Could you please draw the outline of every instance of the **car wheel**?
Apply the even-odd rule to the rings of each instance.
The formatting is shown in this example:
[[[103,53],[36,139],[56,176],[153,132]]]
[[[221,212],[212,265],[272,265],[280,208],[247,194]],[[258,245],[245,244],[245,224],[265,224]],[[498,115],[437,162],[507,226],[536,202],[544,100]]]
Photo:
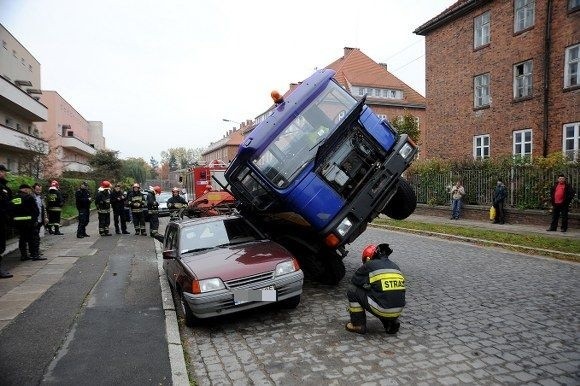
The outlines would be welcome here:
[[[412,187],[406,180],[399,178],[399,181],[396,193],[383,209],[382,213],[391,218],[397,220],[403,220],[412,214],[416,208],[417,200],[416,195]]]
[[[299,304],[301,299],[301,295],[296,295],[296,296],[283,300],[279,302],[279,306],[283,308],[290,309],[295,309]]]
[[[183,291],[180,291],[179,296],[179,300],[181,315],[183,318],[186,326],[191,327],[195,326],[197,319],[193,314],[184,296]]]

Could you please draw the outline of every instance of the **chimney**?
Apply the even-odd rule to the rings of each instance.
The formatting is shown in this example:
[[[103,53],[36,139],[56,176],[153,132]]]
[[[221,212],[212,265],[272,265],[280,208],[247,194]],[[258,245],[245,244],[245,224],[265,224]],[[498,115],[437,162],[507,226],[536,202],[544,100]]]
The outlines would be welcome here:
[[[358,48],[346,47],[344,47],[344,56],[347,56],[350,52],[354,50],[358,50]]]
[[[387,71],[388,71],[387,64],[385,63],[379,63],[379,65],[380,65]]]

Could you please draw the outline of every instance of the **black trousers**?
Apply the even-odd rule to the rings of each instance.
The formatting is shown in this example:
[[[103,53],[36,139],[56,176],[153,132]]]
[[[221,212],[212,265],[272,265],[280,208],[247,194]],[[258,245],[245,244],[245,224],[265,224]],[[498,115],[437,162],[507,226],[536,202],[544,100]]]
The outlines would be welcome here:
[[[498,203],[494,203],[493,205],[496,211],[496,216],[494,222],[495,223],[505,224],[505,216],[504,201],[502,201]]]
[[[126,232],[127,230],[126,219],[125,214],[125,210],[126,209],[123,208],[119,209],[113,209],[113,220],[116,233],[117,232],[121,231]],[[120,224],[120,229],[119,226],[119,222]]]
[[[146,232],[145,217],[145,215],[143,211],[131,211],[133,222],[135,229],[136,232]]]
[[[55,226],[60,226],[61,216],[61,211],[59,210],[50,210],[50,208],[47,212],[48,220],[48,227],[51,228]]]
[[[159,224],[158,212],[156,211],[151,210],[149,211],[150,217],[149,215],[150,234],[151,236],[155,236],[158,232]]]
[[[78,209],[79,214],[78,217],[78,221],[77,236],[82,236],[86,235],[86,226],[87,226],[89,222],[90,211],[87,207],[86,209]]]
[[[105,211],[107,212],[99,212],[98,215],[99,235],[104,235],[109,234],[109,228],[111,220],[110,215],[110,211]]]
[[[40,240],[39,236],[40,224],[30,221],[15,221],[15,227],[18,231],[19,235],[19,247],[21,258],[34,257],[39,257],[39,246]]]
[[[558,225],[559,219],[561,217],[561,231],[567,231],[568,225],[568,218],[569,206],[561,204],[554,204],[552,211],[552,219],[550,229],[556,230]]]
[[[352,324],[357,326],[366,325],[366,316],[365,311],[367,311],[379,319],[387,329],[389,323],[395,322],[399,319],[396,317],[385,317],[376,313],[369,304],[368,297],[368,292],[364,289],[351,284],[349,284],[346,295],[349,302],[349,312]]]

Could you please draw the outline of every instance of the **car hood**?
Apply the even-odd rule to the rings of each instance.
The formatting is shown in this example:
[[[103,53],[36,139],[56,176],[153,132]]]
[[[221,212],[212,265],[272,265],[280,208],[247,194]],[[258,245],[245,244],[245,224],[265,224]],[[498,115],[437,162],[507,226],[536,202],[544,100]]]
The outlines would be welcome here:
[[[188,266],[198,279],[218,277],[225,281],[249,276],[275,270],[276,265],[281,262],[289,260],[292,256],[287,250],[280,245],[272,241],[258,241],[208,250],[186,255],[182,258],[182,262]]]

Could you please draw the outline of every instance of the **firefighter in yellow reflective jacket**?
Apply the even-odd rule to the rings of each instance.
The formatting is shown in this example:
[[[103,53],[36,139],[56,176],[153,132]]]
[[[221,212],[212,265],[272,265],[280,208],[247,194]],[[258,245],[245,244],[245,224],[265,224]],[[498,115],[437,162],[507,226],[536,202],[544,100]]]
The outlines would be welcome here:
[[[97,193],[95,197],[95,204],[97,208],[99,225],[99,234],[102,236],[111,236],[109,229],[111,218],[110,216],[111,206],[110,192],[111,184],[109,181],[105,180],[101,182],[101,183]]]
[[[22,261],[27,260],[47,260],[43,257],[40,257],[39,248],[39,243],[35,242],[34,237],[40,212],[35,200],[31,194],[33,188],[26,184],[20,185],[18,194],[12,199],[10,208],[14,225],[19,234],[19,248]]]
[[[158,212],[159,204],[156,199],[156,196],[160,195],[161,191],[161,186],[154,186],[149,188],[151,189],[147,192],[147,206],[149,215],[150,235],[151,237],[155,237],[158,234],[159,222]]]
[[[51,183],[46,196],[46,203],[48,219],[47,229],[49,234],[62,235],[60,231],[60,224],[62,207],[64,203],[63,197],[59,189],[59,184],[55,179]]]
[[[132,217],[135,230],[135,235],[146,235],[145,215],[144,210],[146,209],[147,205],[146,199],[143,194],[138,183],[134,183],[132,187],[132,191],[128,193],[127,198],[127,204],[131,210]]]
[[[405,305],[405,279],[398,266],[387,258],[393,252],[387,243],[378,245],[368,245],[363,251],[362,257],[363,265],[356,271],[351,279],[351,284],[346,292],[349,303],[350,322],[345,325],[347,331],[362,334],[366,333],[366,310],[381,320],[386,332],[391,335],[398,332],[400,324],[398,319]]]
[[[167,207],[170,211],[170,219],[175,220],[180,218],[179,213],[182,208],[186,208],[188,204],[184,198],[179,195],[181,190],[177,187],[172,188],[172,196],[167,201]]]

